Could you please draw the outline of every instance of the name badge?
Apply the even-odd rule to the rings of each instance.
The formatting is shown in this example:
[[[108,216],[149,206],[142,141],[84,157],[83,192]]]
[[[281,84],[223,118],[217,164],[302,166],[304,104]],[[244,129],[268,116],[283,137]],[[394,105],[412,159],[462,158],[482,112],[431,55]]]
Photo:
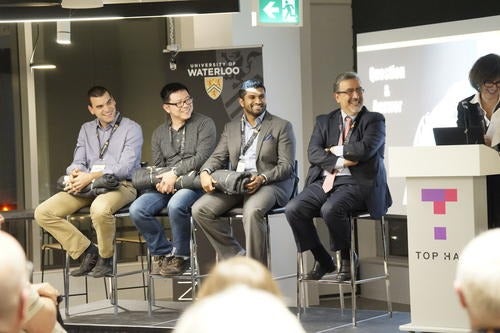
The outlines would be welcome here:
[[[105,169],[105,165],[103,164],[97,164],[92,166],[91,172],[101,172]]]
[[[236,171],[239,172],[244,172],[245,170],[245,162],[242,160],[240,160],[237,165]]]

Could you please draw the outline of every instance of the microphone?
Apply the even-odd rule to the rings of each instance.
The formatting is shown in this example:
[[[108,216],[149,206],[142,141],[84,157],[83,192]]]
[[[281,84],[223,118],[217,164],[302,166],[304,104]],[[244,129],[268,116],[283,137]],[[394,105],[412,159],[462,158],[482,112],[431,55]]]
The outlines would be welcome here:
[[[464,133],[466,140],[466,144],[469,144],[469,135],[470,117],[470,113],[468,105],[466,101],[462,101],[461,103],[463,110],[468,112],[464,112]]]

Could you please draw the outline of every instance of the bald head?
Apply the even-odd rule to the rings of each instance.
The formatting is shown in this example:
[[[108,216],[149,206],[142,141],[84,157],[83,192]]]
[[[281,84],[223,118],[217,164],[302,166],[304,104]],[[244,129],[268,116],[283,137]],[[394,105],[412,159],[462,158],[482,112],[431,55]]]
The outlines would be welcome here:
[[[13,332],[18,331],[24,316],[24,290],[28,280],[26,269],[26,259],[24,251],[18,242],[10,235],[0,230],[0,295],[2,295],[2,300],[0,303],[0,331],[5,332]]]
[[[500,326],[500,228],[495,228],[481,234],[468,243],[460,255],[454,284],[461,303],[466,310],[469,316],[471,328],[476,329],[496,328]]]

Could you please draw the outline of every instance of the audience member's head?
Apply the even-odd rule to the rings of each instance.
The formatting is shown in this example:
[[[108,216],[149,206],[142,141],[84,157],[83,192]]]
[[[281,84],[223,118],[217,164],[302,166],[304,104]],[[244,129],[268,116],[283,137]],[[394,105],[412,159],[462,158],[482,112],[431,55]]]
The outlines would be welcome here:
[[[28,278],[25,254],[19,243],[10,235],[0,230],[0,293],[1,297],[0,308],[0,332],[19,332],[24,321]]]
[[[462,252],[458,263],[455,281],[455,289],[459,297],[461,304],[467,311],[472,329],[483,329],[500,328],[500,229],[493,229],[481,234],[468,243]]]
[[[176,326],[174,333],[241,333],[272,333],[276,332],[297,333],[305,333],[299,321],[278,297],[268,292],[243,285],[235,285],[215,294],[211,295],[196,302],[183,313]]]
[[[211,271],[203,283],[198,294],[198,299],[217,293],[235,285],[242,284],[252,288],[263,290],[275,295],[281,297],[281,293],[277,285],[274,281],[270,272],[264,265],[257,261],[248,257],[242,256],[236,256],[229,259],[219,262]]]

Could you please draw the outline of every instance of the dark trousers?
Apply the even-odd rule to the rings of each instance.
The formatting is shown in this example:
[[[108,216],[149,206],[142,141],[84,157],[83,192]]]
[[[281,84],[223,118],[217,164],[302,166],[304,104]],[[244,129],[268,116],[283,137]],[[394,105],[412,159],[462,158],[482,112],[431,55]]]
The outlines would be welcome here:
[[[323,178],[317,180],[304,188],[303,191],[287,204],[285,211],[286,216],[294,235],[298,250],[302,252],[322,245],[313,222],[313,217],[322,217],[328,228],[331,242],[330,246],[332,251],[343,250],[348,250],[350,247],[350,222],[349,217],[351,212],[358,211],[366,209],[363,196],[359,187],[351,176],[342,176],[335,179],[334,187],[329,193],[325,193],[322,188]]]

